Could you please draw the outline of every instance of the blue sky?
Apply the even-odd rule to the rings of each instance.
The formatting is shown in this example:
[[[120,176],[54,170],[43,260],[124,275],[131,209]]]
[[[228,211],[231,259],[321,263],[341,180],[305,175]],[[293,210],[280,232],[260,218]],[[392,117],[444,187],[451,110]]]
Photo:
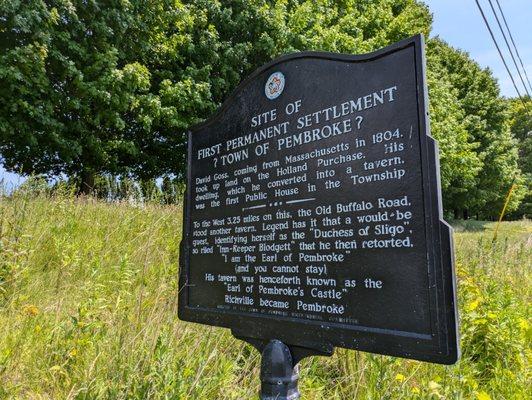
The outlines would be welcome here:
[[[490,68],[499,82],[502,94],[508,97],[516,97],[516,92],[485,26],[476,5],[475,0],[424,0],[433,14],[433,36],[438,35],[453,46],[467,51],[481,66]],[[499,0],[530,79],[532,80],[532,0]],[[507,53],[506,46],[500,34],[487,0],[479,0],[491,24],[493,30],[496,35],[500,46],[506,56],[509,67],[514,71],[513,63]],[[21,183],[22,179],[16,174],[7,173],[0,165],[0,178],[9,188]],[[520,84],[517,76],[514,72],[516,83]],[[495,0],[491,0],[496,8]]]
[[[508,97],[515,97],[517,94],[499,56],[474,0],[423,0],[429,7],[433,15],[433,36],[438,35],[453,46],[464,50],[483,67],[489,67],[499,82],[502,94]],[[532,0],[499,0],[530,80],[532,81]],[[480,3],[496,37],[500,47],[507,60],[508,65],[514,74],[516,82],[520,86],[520,82],[502,37],[487,0],[479,0]],[[494,7],[498,11],[496,1],[492,0]],[[518,86],[522,93],[522,89]],[[519,66],[519,61],[516,57]]]

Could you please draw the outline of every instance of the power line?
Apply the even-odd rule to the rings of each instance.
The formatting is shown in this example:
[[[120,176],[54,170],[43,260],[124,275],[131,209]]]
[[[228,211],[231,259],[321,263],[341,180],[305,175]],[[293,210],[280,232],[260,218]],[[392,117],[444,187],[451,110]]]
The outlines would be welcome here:
[[[508,25],[503,11],[500,5],[499,0],[496,0],[498,8],[502,16],[503,20],[504,23],[508,32],[512,43],[523,70],[524,74],[529,86],[532,91],[532,86],[528,77],[528,76],[527,72],[520,55]]]
[[[495,45],[501,59],[509,75],[515,89],[525,108],[528,112],[527,104],[523,99],[521,94],[516,84],[513,76],[500,49],[498,44],[493,33],[482,8],[478,0],[475,1],[483,19],[486,26]]]
[[[525,91],[530,98],[530,94],[521,73],[510,46],[505,33],[503,29],[498,16],[493,5],[492,0],[488,0],[489,3],[498,25],[508,49],[513,62]]]

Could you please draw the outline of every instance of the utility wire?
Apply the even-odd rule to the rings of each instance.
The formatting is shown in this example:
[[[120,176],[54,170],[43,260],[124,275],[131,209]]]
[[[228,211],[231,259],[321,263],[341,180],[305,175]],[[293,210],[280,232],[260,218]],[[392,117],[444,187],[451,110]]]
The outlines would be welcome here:
[[[531,90],[532,90],[532,86],[528,77],[528,76],[527,72],[520,55],[508,25],[503,11],[500,5],[499,0],[496,0],[497,5],[503,19],[503,21],[509,34],[512,43],[523,70],[526,79]]]
[[[482,8],[478,0],[475,1],[483,19],[486,26],[495,45],[502,61],[506,69],[516,91],[523,104],[525,109],[528,112],[527,104],[523,99],[521,94],[516,84],[513,76],[500,49],[498,44],[493,33]]]
[[[521,73],[511,48],[501,24],[498,16],[493,5],[492,0],[488,0],[489,3],[492,11],[494,15],[507,47],[509,51],[511,57],[520,79],[523,86],[528,97],[530,97],[530,92],[529,92]]]

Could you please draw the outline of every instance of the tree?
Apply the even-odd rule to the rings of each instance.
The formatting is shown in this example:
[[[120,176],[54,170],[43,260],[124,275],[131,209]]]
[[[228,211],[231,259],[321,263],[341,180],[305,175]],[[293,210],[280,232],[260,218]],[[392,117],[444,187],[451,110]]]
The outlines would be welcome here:
[[[431,15],[423,3],[412,0],[275,0],[227,0],[222,2],[209,0],[14,0],[0,3],[0,89],[4,95],[0,100],[0,153],[7,169],[49,175],[65,174],[78,181],[81,189],[87,191],[94,186],[96,175],[133,177],[142,182],[152,182],[155,177],[168,176],[183,179],[186,166],[186,130],[211,115],[243,78],[259,66],[282,54],[295,51],[314,50],[353,53],[365,53],[418,33],[430,34]],[[442,179],[445,207],[458,213],[483,213],[490,218],[501,205],[512,181],[521,182],[515,142],[509,129],[506,105],[500,97],[497,84],[488,70],[481,69],[466,53],[455,50],[439,39],[428,41],[428,76],[432,130],[440,145]],[[523,193],[521,188],[510,204],[510,209],[515,209]]]
[[[495,218],[502,207],[507,193],[513,183],[522,183],[522,175],[518,165],[517,145],[509,128],[506,104],[500,93],[498,85],[489,69],[483,69],[464,52],[454,49],[438,38],[431,40],[430,50],[435,69],[443,69],[445,75],[456,92],[458,106],[463,112],[463,128],[467,131],[469,143],[473,145],[481,166],[472,185],[468,184],[465,198],[449,206],[461,209],[465,218],[470,214],[477,214],[482,217]],[[512,198],[508,208],[509,211],[516,209],[524,194],[523,190],[519,189]]]
[[[532,100],[530,97],[526,97],[522,100],[518,98],[508,99],[507,101],[509,113],[509,117],[510,129],[514,137],[517,139],[519,155],[519,165],[524,173],[532,173]]]
[[[519,160],[519,164],[524,176],[523,185],[523,189],[526,193],[521,205],[514,213],[515,216],[524,216],[530,218],[532,215],[532,117],[531,113],[532,107],[532,100],[529,96],[523,100],[517,98],[508,100],[508,106],[510,117],[510,128],[513,135],[516,139],[518,144]]]
[[[0,151],[6,168],[26,173],[65,174],[75,177],[84,191],[93,188],[96,174],[126,175],[132,174],[142,179],[171,174],[183,177],[185,165],[185,132],[189,127],[210,115],[245,76],[258,66],[285,52],[311,49],[359,53],[369,51],[419,32],[429,33],[430,16],[426,7],[412,0],[344,1],[254,1],[234,0],[220,2],[201,0],[179,2],[167,0],[90,0],[15,0],[1,3],[0,36],[2,51],[0,58],[0,88],[4,95],[0,101]]]
[[[454,217],[458,218],[459,211],[470,207],[470,192],[475,186],[477,177],[482,167],[482,163],[477,153],[478,145],[470,136],[465,123],[465,111],[460,105],[458,89],[454,85],[444,63],[445,54],[437,50],[438,41],[432,40],[428,41],[427,57],[428,69],[427,74],[430,97],[430,110],[431,130],[432,134],[438,141],[440,153],[442,196],[445,209],[454,211]]]
[[[2,2],[1,39],[4,46],[0,60],[0,88],[4,94],[0,102],[0,150],[7,168],[20,170],[26,173],[65,174],[79,177],[84,191],[94,186],[94,174],[104,172],[121,172],[143,155],[127,124],[133,120],[138,124],[142,124],[143,113],[138,111],[145,102],[150,85],[150,73],[146,67],[135,62],[128,63],[121,60],[121,46],[132,23],[131,6],[126,2],[114,0],[98,1],[32,1]],[[145,135],[146,140],[154,140],[149,135]]]

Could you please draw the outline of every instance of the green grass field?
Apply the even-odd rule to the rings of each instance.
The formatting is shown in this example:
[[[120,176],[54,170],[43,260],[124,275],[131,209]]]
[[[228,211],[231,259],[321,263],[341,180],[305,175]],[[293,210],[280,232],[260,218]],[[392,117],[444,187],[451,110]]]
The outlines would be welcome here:
[[[181,228],[180,207],[138,206],[126,204],[106,204],[89,199],[83,200],[67,195],[50,197],[19,194],[11,198],[0,198],[0,399],[257,399],[259,368],[259,354],[248,345],[234,339],[227,330],[177,321],[178,246]],[[442,366],[339,349],[331,358],[315,357],[302,361],[300,387],[304,399],[527,399],[532,392],[530,365],[532,329],[529,322],[532,250],[532,222],[502,223],[496,243],[492,243],[494,223],[468,222],[456,226],[455,239],[461,331],[462,360],[455,366]]]

